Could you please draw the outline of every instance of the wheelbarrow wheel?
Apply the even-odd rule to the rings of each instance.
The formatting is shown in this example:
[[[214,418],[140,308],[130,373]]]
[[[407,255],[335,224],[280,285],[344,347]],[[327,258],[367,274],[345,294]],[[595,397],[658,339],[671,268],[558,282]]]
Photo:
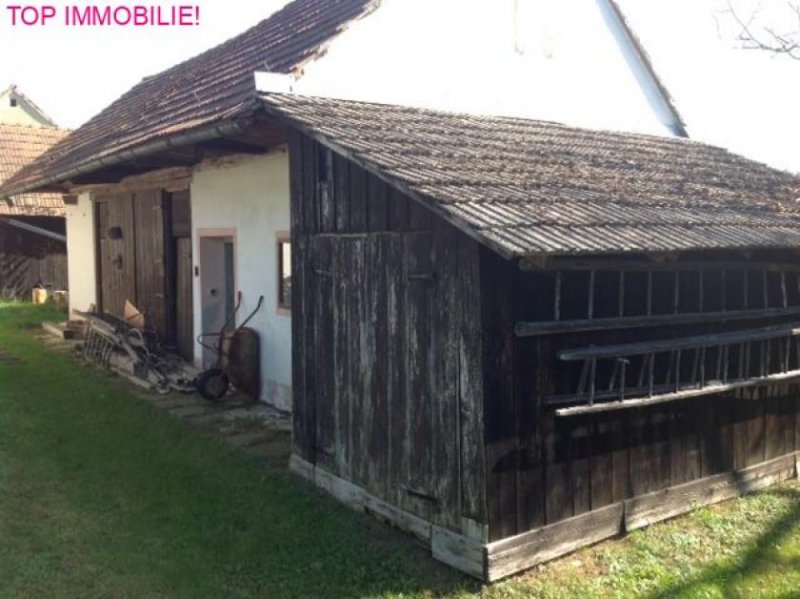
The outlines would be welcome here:
[[[224,397],[228,390],[230,382],[228,376],[225,371],[219,368],[212,368],[201,373],[197,378],[195,384],[198,391],[201,396],[216,403]]]

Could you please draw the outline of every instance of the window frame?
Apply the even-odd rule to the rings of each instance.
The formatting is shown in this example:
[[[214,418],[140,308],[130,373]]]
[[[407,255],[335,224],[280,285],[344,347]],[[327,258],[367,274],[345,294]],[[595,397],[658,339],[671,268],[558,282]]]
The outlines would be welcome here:
[[[285,300],[284,295],[283,269],[284,255],[284,245],[288,244],[291,252],[292,241],[290,232],[284,231],[280,231],[276,233],[276,286],[276,302],[278,314],[289,316],[291,315],[291,295],[288,304]],[[290,262],[289,272],[290,279],[292,275]]]

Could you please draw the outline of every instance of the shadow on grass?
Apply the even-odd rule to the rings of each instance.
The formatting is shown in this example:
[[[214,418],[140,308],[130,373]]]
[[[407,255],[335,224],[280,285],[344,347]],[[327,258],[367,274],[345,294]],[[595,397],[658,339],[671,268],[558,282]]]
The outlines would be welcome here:
[[[649,595],[649,599],[666,599],[681,596],[694,596],[693,592],[707,585],[716,585],[724,597],[737,597],[743,595],[735,588],[750,576],[763,574],[774,568],[789,567],[795,570],[800,569],[800,558],[781,558],[775,554],[776,548],[784,542],[800,522],[800,489],[777,489],[769,491],[762,491],[761,494],[786,497],[792,500],[792,506],[786,514],[773,522],[767,530],[753,541],[750,546],[737,557],[724,565],[716,564],[710,566],[696,575],[680,581],[666,588],[662,588]],[[800,598],[800,590],[793,590],[784,595],[778,595],[779,598]]]

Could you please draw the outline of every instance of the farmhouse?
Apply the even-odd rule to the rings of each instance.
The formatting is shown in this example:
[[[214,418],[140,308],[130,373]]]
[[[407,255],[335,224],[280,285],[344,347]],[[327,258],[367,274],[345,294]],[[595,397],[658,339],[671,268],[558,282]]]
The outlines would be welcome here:
[[[28,298],[35,285],[48,286],[56,290],[66,290],[68,286],[64,212],[61,194],[34,193],[16,196],[7,201],[0,202],[0,297]],[[57,128],[35,104],[12,85],[0,94],[0,184],[67,135],[68,131]]]
[[[687,129],[644,59],[636,60],[636,44],[612,4],[586,2],[589,34],[577,59],[554,37],[512,26],[515,3],[436,3],[297,0],[241,36],[143,82],[1,187],[2,195],[52,190],[76,196],[67,209],[72,309],[121,313],[125,300],[133,300],[166,341],[199,364],[207,359],[194,337],[219,328],[238,302],[261,336],[262,400],[293,412],[293,469],[344,501],[391,522],[428,544],[436,557],[481,579],[494,580],[584,545],[796,475],[800,428],[797,382],[800,371],[797,318],[800,313],[800,179],[716,148],[682,139]],[[476,81],[474,61],[477,50],[497,60],[497,70]],[[584,23],[560,22],[555,1],[551,21],[583,31]],[[402,25],[416,25],[414,50]],[[456,6],[467,26],[451,26]],[[485,116],[494,107],[509,116]]]
[[[554,119],[591,126],[672,135],[686,134],[679,115],[637,50],[611,3],[580,0],[583,18],[576,24],[571,10],[552,0],[534,8],[527,3],[442,0],[434,4],[417,0],[375,2],[370,0],[296,0],[240,36],[155,76],[148,77],[7,184],[4,194],[51,190],[76,198],[66,209],[69,244],[70,310],[84,312],[93,308],[121,316],[126,299],[136,304],[164,342],[201,367],[214,359],[195,340],[201,333],[218,332],[241,296],[239,323],[265,299],[248,325],[260,334],[261,400],[281,409],[291,410],[291,258],[289,169],[285,132],[269,124],[257,95],[254,73],[261,72],[267,88],[403,104]],[[493,65],[490,72],[476,73],[477,64]]]

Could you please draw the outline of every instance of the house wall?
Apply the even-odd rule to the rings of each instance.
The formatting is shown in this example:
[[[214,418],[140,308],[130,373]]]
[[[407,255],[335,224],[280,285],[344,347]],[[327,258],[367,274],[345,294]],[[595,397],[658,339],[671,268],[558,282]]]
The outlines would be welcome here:
[[[88,311],[91,306],[97,303],[96,238],[94,207],[90,193],[86,192],[77,195],[77,205],[65,205],[65,209],[67,236],[67,251],[69,286],[70,293],[69,297],[70,313],[76,310],[83,311]]]
[[[386,0],[369,16],[349,25],[347,32],[331,41],[324,57],[306,66],[295,88],[296,92],[475,113],[497,114],[558,121],[573,125],[669,135],[675,131],[674,117],[616,19],[607,0],[499,0]]]
[[[235,237],[236,285],[244,297],[238,316],[239,323],[256,308],[259,296],[264,296],[264,304],[248,325],[259,333],[261,342],[262,400],[282,409],[291,410],[291,316],[278,310],[277,233],[289,230],[289,176],[288,157],[285,148],[266,155],[256,156],[238,156],[204,164],[196,169],[191,187],[194,265],[199,266],[199,239],[201,235],[222,231]],[[194,277],[194,327],[197,334],[202,332],[202,302],[200,278]],[[199,364],[202,360],[202,349],[198,343],[195,347],[195,359]]]
[[[54,126],[51,121],[28,102],[24,97],[12,90],[8,90],[4,93],[0,94],[0,123],[36,126]],[[12,100],[16,102],[16,106],[12,106]]]
[[[297,458],[323,472],[358,487],[376,500],[419,520],[480,541],[484,532],[484,510],[479,292],[478,245],[426,209],[341,156],[332,155],[332,169],[320,169],[320,145],[296,134],[291,143],[294,298],[294,369],[293,452]]]

